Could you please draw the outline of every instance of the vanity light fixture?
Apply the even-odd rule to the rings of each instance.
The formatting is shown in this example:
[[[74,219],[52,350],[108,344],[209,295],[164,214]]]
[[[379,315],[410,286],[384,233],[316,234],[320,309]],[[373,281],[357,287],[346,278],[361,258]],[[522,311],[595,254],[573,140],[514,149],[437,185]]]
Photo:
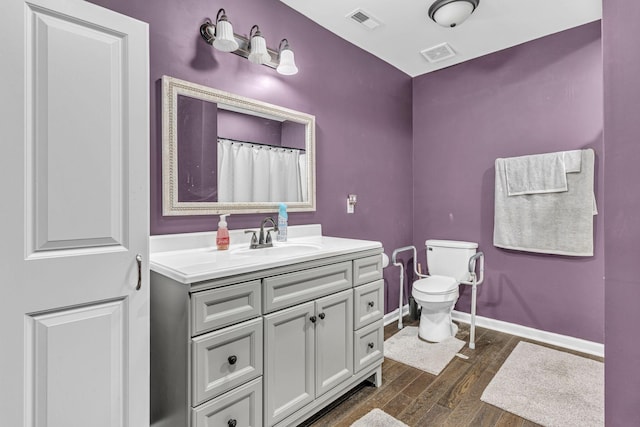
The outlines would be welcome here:
[[[298,69],[295,63],[294,54],[290,47],[287,39],[283,39],[279,44],[278,53],[279,64],[277,68],[277,72],[284,75],[293,75],[297,73]]]
[[[267,51],[266,42],[259,29],[258,25],[253,25],[250,31],[249,53],[248,60],[254,63],[259,64],[263,64],[271,60],[271,57]]]
[[[475,10],[478,7],[480,0],[436,0],[431,6],[428,11],[429,17],[438,24],[445,27],[454,27],[464,22]]]
[[[239,45],[234,36],[232,24],[228,20],[224,9],[220,9],[217,14],[215,26],[210,26],[209,30],[213,27],[214,35],[213,46],[217,49],[224,52],[232,52],[238,49]]]
[[[217,14],[215,24],[208,18],[200,27],[200,34],[204,40],[218,50],[232,53],[245,58],[254,63],[264,65],[277,70],[278,73],[285,75],[293,75],[297,73],[298,69],[295,64],[293,52],[289,46],[287,39],[282,40],[277,51],[267,47],[266,41],[257,25],[252,26],[248,38],[234,33],[231,23],[229,22],[224,9],[220,9]]]

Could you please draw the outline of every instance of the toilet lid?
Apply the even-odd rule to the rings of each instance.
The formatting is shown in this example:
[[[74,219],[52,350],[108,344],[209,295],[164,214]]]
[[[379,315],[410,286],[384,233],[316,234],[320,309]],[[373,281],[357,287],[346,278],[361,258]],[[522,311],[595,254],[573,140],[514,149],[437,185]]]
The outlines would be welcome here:
[[[413,283],[413,288],[421,292],[426,293],[443,293],[457,289],[459,282],[452,277],[446,276],[438,276],[434,275],[427,278],[421,279]]]

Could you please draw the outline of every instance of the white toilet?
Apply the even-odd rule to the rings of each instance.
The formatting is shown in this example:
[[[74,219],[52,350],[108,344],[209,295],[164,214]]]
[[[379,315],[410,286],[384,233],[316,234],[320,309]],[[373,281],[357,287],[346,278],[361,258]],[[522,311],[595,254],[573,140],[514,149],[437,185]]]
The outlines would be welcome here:
[[[418,280],[413,283],[412,296],[421,307],[421,315],[419,327],[419,338],[431,342],[439,342],[456,334],[458,327],[451,321],[451,312],[459,296],[459,283],[470,281],[469,266],[470,258],[475,254],[479,244],[471,242],[443,240],[429,240],[425,241],[426,249],[426,255],[429,277]]]

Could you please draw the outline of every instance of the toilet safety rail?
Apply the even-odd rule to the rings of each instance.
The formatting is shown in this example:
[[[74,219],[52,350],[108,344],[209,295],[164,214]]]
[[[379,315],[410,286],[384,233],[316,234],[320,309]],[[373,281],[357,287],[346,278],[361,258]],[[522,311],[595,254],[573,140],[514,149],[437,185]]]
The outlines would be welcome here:
[[[475,349],[475,324],[477,293],[477,286],[483,282],[484,278],[484,256],[483,252],[479,251],[469,259],[468,266],[469,275],[472,281],[460,281],[461,284],[472,286],[471,319],[469,349]],[[398,324],[398,330],[403,328],[402,318],[403,310],[404,270],[404,265],[396,260],[399,253],[411,250],[413,254],[413,264],[416,277],[425,278],[430,277],[417,271],[417,251],[414,245],[399,248],[393,251],[392,256],[392,264],[400,268],[400,284]],[[435,293],[436,295],[449,293],[447,292]],[[479,264],[478,273],[476,273],[476,268]]]

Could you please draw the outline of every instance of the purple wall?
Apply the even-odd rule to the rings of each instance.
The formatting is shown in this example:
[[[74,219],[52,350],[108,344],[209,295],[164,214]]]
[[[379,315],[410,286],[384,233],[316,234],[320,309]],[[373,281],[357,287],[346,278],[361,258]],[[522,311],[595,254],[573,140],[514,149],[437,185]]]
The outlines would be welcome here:
[[[498,249],[493,246],[494,180],[494,162],[496,158],[591,147],[596,151],[596,175],[595,190],[599,207],[603,212],[602,69],[600,23],[596,22],[416,78],[413,83],[414,185],[414,244],[422,249],[426,238],[467,240],[478,242],[486,258],[485,282],[479,291],[477,315],[598,342],[604,341],[604,287],[603,214],[595,218],[595,257],[581,258],[542,255]],[[457,306],[458,310],[470,312],[470,291],[465,288]]]
[[[218,110],[218,136],[222,138],[272,145],[281,145],[282,135],[282,123],[278,121],[249,115],[226,110]]]
[[[291,225],[321,222],[326,235],[382,241],[387,253],[411,242],[411,142],[411,78],[391,66],[324,29],[277,0],[237,0],[217,4],[195,0],[155,0],[91,0],[98,4],[149,23],[150,49],[151,121],[150,125],[151,211],[151,234],[160,234],[216,230],[218,218],[213,216],[163,217],[161,205],[161,114],[160,79],[163,74],[315,115],[317,138],[317,212],[291,213],[288,220]],[[286,37],[290,42],[300,71],[296,76],[281,76],[272,69],[254,64],[233,54],[216,51],[200,38],[199,27],[206,17],[214,19],[219,7],[224,7],[236,33],[246,35],[253,24],[258,24],[270,48]],[[256,227],[264,215],[233,215],[227,219],[231,229]],[[387,307],[397,306],[398,271],[386,271]],[[359,195],[355,214],[346,214],[346,196],[351,193]]]
[[[640,394],[640,345],[635,338],[640,322],[640,311],[637,307],[640,297],[640,276],[638,272],[639,259],[637,246],[640,239],[640,195],[637,188],[640,181],[640,86],[637,79],[640,74],[640,55],[638,51],[637,41],[640,37],[640,2],[627,0],[605,0],[603,5],[604,101],[605,181],[605,278],[606,289],[605,300],[606,347],[605,387],[606,425],[612,427],[640,426],[640,406],[637,401]]]

